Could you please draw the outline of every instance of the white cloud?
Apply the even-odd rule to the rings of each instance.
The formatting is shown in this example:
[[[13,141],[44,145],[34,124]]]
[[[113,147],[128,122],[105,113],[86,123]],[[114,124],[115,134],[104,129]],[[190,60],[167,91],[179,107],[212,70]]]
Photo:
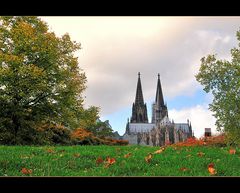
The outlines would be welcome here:
[[[207,105],[199,105],[189,108],[185,108],[180,110],[172,109],[169,110],[169,117],[174,119],[175,124],[176,123],[178,122],[182,123],[186,123],[188,118],[191,122],[194,133],[195,136],[198,137],[198,138],[203,136],[204,134],[204,129],[207,128],[211,128],[213,134],[215,134],[217,133],[215,123],[215,117],[213,117],[212,112],[209,110]]]
[[[156,90],[157,73],[161,73],[161,78],[164,95],[166,97],[173,97],[181,95],[192,95],[199,87],[194,76],[198,71],[201,57],[208,55],[206,54],[217,53],[221,58],[229,57],[229,51],[232,47],[237,45],[235,35],[240,25],[240,17],[153,17],[42,17],[58,35],[68,32],[73,39],[82,44],[82,49],[79,53],[79,65],[86,73],[88,81],[87,85],[88,87],[85,93],[86,97],[86,105],[93,105],[100,106],[102,115],[106,115],[117,111],[132,104],[134,99],[138,72],[142,72],[142,84],[145,100],[150,100],[154,98]]]

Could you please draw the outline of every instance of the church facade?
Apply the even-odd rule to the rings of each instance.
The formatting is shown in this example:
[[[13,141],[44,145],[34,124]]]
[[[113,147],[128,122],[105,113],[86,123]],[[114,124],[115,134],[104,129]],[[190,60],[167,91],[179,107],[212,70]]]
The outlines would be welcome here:
[[[129,121],[129,118],[126,125],[126,130],[122,138],[129,141],[129,144],[134,144],[156,146],[163,146],[167,144],[171,144],[183,141],[193,136],[192,128],[191,124],[188,119],[186,123],[175,123],[169,119],[167,106],[164,101],[160,79],[160,75],[158,73],[157,87],[155,101],[152,105],[152,116],[151,123],[148,119],[147,110],[147,106],[144,102],[143,94],[142,90],[140,73],[138,73],[138,79],[136,92],[135,101],[132,106],[132,115]]]

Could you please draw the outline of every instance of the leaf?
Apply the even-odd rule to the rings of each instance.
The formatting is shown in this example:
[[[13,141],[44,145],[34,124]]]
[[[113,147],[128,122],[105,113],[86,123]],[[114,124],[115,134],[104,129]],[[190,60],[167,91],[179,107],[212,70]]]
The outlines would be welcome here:
[[[148,155],[148,156],[145,157],[145,161],[148,163],[150,163],[152,158],[153,158],[153,156],[150,152]]]
[[[208,166],[208,169],[210,167],[214,168],[214,163],[210,163]]]
[[[51,149],[47,149],[47,152],[50,153],[55,153],[55,151]]]
[[[21,173],[26,175],[31,174],[32,174],[32,170],[31,169],[23,168],[22,167]]]
[[[74,153],[73,156],[77,158],[80,157],[80,153]]]
[[[97,166],[98,165],[102,163],[103,163],[103,159],[100,157],[98,157],[96,161]]]
[[[206,154],[202,152],[198,152],[197,154],[200,158],[201,157]]]
[[[104,167],[107,168],[111,165],[115,163],[116,161],[116,159],[114,158],[110,158],[109,155],[106,159],[106,163]]]
[[[234,149],[230,149],[229,152],[231,154],[236,154],[236,150]]]
[[[108,164],[109,163],[111,165],[115,163],[116,162],[115,158],[113,158],[107,157],[106,159]]]
[[[124,158],[127,158],[131,156],[133,154],[129,153],[127,154],[126,155],[125,153]]]
[[[163,152],[164,150],[165,149],[160,149],[156,151],[155,150],[154,154],[159,154]]]
[[[215,175],[217,173],[215,169],[211,167],[209,167],[208,170],[211,175]]]
[[[184,172],[185,171],[190,170],[188,168],[184,167],[180,168],[179,170]]]
[[[208,170],[210,174],[210,175],[214,175],[218,172],[214,169],[214,163],[210,163],[208,166]]]

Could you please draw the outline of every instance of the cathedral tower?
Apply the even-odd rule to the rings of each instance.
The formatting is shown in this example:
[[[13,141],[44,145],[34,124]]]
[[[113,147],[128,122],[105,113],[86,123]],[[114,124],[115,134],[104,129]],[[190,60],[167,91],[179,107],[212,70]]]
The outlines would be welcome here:
[[[132,108],[132,112],[131,123],[148,123],[147,109],[146,102],[144,105],[144,101],[143,96],[141,83],[140,72],[138,74],[138,78],[136,94],[135,101],[133,104]]]
[[[156,123],[155,124],[160,122],[165,116],[168,116],[168,112],[167,107],[164,103],[163,95],[161,85],[160,78],[160,74],[158,74],[157,88],[155,100],[155,103],[153,103],[152,108],[152,123]]]

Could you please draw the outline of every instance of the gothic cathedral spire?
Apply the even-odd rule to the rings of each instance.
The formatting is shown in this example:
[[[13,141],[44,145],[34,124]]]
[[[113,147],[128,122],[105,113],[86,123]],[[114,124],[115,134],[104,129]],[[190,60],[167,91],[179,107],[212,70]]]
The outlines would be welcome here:
[[[155,104],[158,106],[164,106],[164,102],[162,90],[161,85],[160,79],[160,75],[158,72],[158,76],[157,89],[156,93]]]
[[[158,74],[157,88],[156,92],[155,103],[153,103],[152,108],[153,109],[152,112],[152,123],[158,123],[166,116],[168,116],[168,112],[167,107],[164,103],[163,95],[162,90],[160,79],[160,74]]]
[[[132,123],[148,123],[147,108],[146,104],[144,104],[144,102],[141,83],[140,71],[138,74],[137,90],[136,91],[135,103],[133,103],[132,110],[131,124]]]
[[[140,73],[139,71],[138,75],[137,90],[136,91],[135,104],[139,104],[140,105],[144,104],[144,101],[143,96],[141,82]]]

